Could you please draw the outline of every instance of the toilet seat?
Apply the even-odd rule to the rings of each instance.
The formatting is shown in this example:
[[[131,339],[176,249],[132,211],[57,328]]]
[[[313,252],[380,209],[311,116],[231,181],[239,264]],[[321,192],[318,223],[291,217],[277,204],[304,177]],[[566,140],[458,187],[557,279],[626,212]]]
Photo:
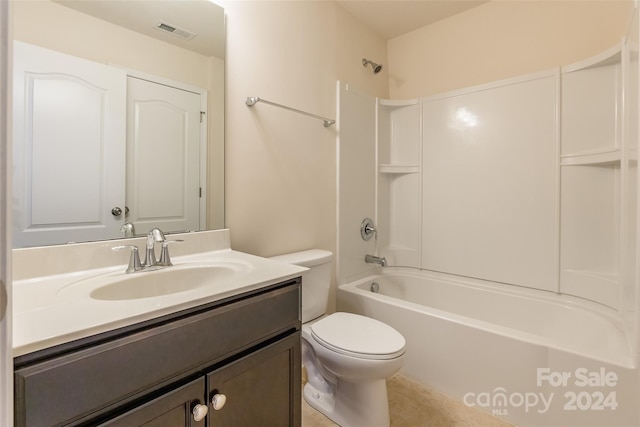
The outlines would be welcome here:
[[[337,312],[325,317],[311,325],[311,335],[317,343],[337,353],[358,358],[385,360],[400,357],[405,351],[405,339],[399,332],[384,323],[371,318],[350,313]]]

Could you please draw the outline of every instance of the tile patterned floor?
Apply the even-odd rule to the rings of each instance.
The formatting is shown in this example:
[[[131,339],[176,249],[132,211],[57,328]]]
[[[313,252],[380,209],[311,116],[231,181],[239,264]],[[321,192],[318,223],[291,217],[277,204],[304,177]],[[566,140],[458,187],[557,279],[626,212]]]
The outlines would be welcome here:
[[[510,423],[494,417],[477,409],[468,407],[461,402],[457,401],[434,390],[429,389],[416,382],[401,375],[396,375],[387,381],[389,399],[391,427],[513,427]],[[303,399],[302,427],[334,427],[337,425],[309,406]]]

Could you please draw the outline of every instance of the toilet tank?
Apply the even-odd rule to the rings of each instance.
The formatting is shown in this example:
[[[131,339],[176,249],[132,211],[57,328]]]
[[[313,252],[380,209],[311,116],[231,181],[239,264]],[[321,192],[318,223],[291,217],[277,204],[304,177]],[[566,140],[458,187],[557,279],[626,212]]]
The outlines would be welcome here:
[[[325,314],[327,310],[331,280],[332,252],[320,249],[312,249],[303,251],[280,255],[270,258],[278,261],[309,268],[302,276],[302,322],[304,323],[319,317]]]

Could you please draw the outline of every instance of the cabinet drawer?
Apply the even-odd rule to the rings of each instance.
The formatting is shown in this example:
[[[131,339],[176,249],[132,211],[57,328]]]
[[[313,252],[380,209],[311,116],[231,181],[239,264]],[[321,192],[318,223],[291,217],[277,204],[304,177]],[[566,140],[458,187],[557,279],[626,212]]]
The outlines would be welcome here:
[[[178,379],[219,362],[233,354],[257,344],[266,339],[291,329],[299,328],[299,281],[289,286],[224,305],[120,338],[112,340],[69,354],[17,369],[15,373],[16,426],[54,426],[66,424],[74,425]]]

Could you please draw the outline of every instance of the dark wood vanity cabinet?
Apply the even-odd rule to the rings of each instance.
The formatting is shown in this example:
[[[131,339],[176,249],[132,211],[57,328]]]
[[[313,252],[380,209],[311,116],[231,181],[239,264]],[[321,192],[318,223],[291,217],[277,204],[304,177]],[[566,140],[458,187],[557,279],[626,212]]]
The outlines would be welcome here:
[[[257,291],[169,315],[157,319],[15,358],[15,427],[51,426],[105,426],[218,427],[231,426],[300,427],[301,419],[300,278]],[[194,410],[203,411],[202,405],[208,409],[206,416],[194,417]]]

